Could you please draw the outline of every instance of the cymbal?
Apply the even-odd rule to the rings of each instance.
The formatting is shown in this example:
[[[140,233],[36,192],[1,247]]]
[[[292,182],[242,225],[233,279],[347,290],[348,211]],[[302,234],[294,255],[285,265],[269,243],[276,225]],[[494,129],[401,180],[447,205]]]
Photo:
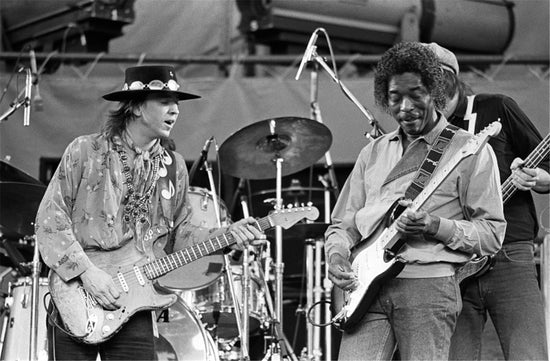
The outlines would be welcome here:
[[[5,182],[16,182],[36,184],[44,184],[23,171],[4,161],[0,160],[0,181]]]
[[[42,185],[16,182],[0,182],[0,229],[5,236],[12,237],[30,235],[34,235],[34,224],[37,211],[47,186]]]
[[[328,223],[316,222],[312,223],[298,223],[288,229],[283,230],[283,240],[303,240],[307,239],[323,237],[324,234],[329,225]],[[275,231],[272,229],[266,231],[266,235],[268,239],[275,239]]]
[[[318,187],[301,187],[291,186],[289,187],[280,189],[282,194],[293,195],[297,195],[304,194],[307,192],[313,191],[317,191],[321,192],[325,190],[324,188]],[[266,189],[268,190],[264,190],[256,192],[251,195],[255,196],[260,195],[272,194],[276,193],[276,189]]]
[[[282,159],[281,168],[282,176],[295,173],[312,165],[328,151],[332,142],[332,135],[329,129],[321,123],[311,119],[294,117],[278,117],[257,122],[243,128],[230,136],[221,146],[219,152],[222,171],[237,178],[254,179],[268,179],[277,177],[276,159]]]

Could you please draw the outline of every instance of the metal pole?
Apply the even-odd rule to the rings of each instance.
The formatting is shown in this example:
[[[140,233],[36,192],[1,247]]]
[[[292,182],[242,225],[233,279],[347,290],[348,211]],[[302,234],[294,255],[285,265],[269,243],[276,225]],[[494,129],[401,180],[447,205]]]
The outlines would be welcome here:
[[[242,342],[242,337],[248,337],[248,332],[245,334],[243,329],[241,311],[234,284],[233,275],[230,265],[230,261],[228,255],[224,253],[224,267],[226,274],[230,292],[232,298],[237,326]],[[214,181],[211,168],[206,158],[204,162],[204,167],[208,175],[210,186],[210,191],[215,210],[217,223],[219,227],[223,226],[221,219],[219,204]],[[249,355],[248,350],[246,347],[246,341],[244,347],[241,341],[241,350],[243,359],[249,360]]]
[[[37,245],[35,240],[34,245],[34,253],[32,265],[33,266],[32,275],[32,286],[31,309],[31,318],[30,327],[31,331],[30,340],[30,360],[35,361],[37,360],[37,350],[38,328],[38,317],[39,297],[40,275],[40,264],[39,253]]]
[[[547,334],[547,341],[548,349],[550,349],[550,233],[545,235],[543,243],[540,245],[541,257],[540,272],[541,270],[541,284],[543,296],[545,313],[545,318]]]

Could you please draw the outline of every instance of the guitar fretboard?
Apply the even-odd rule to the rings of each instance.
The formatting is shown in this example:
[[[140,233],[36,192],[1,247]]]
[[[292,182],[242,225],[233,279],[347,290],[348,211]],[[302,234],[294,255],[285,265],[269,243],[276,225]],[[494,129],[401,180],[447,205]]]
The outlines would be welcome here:
[[[537,167],[542,160],[549,154],[550,148],[550,132],[537,146],[529,155],[525,160],[524,167],[533,168]],[[515,192],[517,188],[512,181],[512,176],[509,176],[502,185],[503,204],[507,202]]]
[[[148,279],[152,280],[162,276],[169,272],[174,270],[200,258],[208,255],[236,243],[236,241],[230,232],[227,232],[218,236],[210,238],[205,241],[183,249],[153,261],[143,266],[143,271]],[[273,226],[268,216],[257,220],[255,227],[262,232]]]

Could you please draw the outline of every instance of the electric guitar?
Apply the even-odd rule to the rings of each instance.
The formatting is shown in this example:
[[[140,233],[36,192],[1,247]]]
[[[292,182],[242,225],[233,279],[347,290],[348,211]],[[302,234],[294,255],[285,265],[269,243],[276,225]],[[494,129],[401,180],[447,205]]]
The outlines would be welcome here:
[[[49,285],[51,296],[68,331],[84,343],[91,344],[101,343],[114,335],[132,315],[138,311],[151,309],[162,309],[170,306],[176,302],[177,296],[173,294],[160,294],[154,287],[153,280],[193,261],[231,245],[236,242],[229,231],[223,234],[157,259],[145,256],[135,248],[134,242],[130,242],[121,248],[107,252],[89,252],[88,256],[94,264],[111,275],[122,296],[117,300],[123,305],[115,310],[104,310],[83,287],[79,280],[64,281],[54,272],[50,272]],[[288,228],[304,218],[315,220],[319,215],[318,208],[311,206],[278,210],[263,218],[256,220],[255,228],[264,231],[275,226]]]
[[[456,272],[456,277],[459,282],[463,282],[474,277],[479,277],[491,269],[493,263],[490,256],[482,256],[474,259],[458,269]],[[550,134],[548,134],[528,156],[525,160],[524,167],[529,168],[536,168],[540,163],[550,152]],[[517,188],[513,183],[511,174],[502,184],[503,205],[510,199],[517,189]]]
[[[363,240],[359,244],[352,252],[351,260],[353,272],[357,278],[356,289],[350,292],[343,291],[339,289],[333,294],[333,300],[334,310],[337,314],[333,319],[342,330],[351,330],[356,326],[366,313],[383,284],[388,280],[397,276],[404,267],[404,263],[396,260],[395,256],[400,250],[406,241],[401,239],[394,220],[387,228],[383,222],[378,226],[374,234]],[[487,142],[489,137],[493,137],[499,133],[502,125],[498,122],[493,122],[470,140],[443,165],[433,174],[429,182],[408,208],[417,212],[426,201],[463,159],[478,153]]]

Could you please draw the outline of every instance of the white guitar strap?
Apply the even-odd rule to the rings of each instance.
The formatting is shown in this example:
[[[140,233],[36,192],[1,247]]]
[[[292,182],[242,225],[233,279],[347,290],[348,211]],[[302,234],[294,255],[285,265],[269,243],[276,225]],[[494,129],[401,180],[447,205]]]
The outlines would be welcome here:
[[[475,130],[477,115],[477,113],[473,113],[473,107],[475,95],[469,95],[471,96],[467,96],[467,101],[468,100],[466,112],[464,118],[465,121],[468,121],[468,127],[467,131],[472,134],[475,134]]]

